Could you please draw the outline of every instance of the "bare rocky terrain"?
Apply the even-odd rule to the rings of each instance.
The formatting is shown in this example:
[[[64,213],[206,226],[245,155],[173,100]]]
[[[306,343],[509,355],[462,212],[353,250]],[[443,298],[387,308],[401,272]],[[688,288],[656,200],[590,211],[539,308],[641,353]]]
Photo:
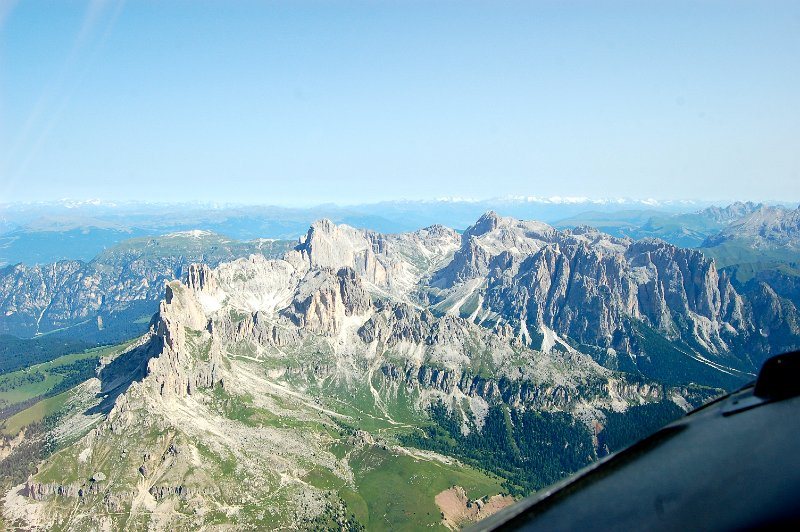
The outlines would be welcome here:
[[[528,493],[618,447],[620,419],[659,411],[682,412],[750,378],[766,355],[798,345],[797,310],[792,303],[767,290],[757,300],[741,293],[711,258],[658,240],[618,238],[590,229],[557,230],[547,224],[504,218],[490,211],[462,234],[441,226],[391,236],[321,220],[280,260],[257,254],[217,265],[191,264],[182,281],[170,281],[148,333],[122,353],[105,359],[59,423],[59,449],[5,496],[3,514],[8,523],[73,529],[304,528],[457,527],[502,505],[495,496]],[[537,479],[522,484],[491,450],[507,445]]]

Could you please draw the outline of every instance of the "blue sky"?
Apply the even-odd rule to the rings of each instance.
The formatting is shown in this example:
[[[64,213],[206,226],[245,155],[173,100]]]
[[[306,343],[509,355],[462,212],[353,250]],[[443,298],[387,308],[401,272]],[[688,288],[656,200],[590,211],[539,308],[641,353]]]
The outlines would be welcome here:
[[[344,203],[451,196],[483,198],[507,195],[800,200],[800,2],[447,2],[300,2],[117,1],[59,2],[0,0],[0,201],[88,198],[172,201],[189,200],[284,204]]]

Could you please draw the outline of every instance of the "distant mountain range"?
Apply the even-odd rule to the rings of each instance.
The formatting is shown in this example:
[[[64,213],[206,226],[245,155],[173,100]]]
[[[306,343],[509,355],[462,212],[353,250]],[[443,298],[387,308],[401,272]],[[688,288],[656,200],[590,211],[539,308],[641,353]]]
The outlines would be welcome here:
[[[654,210],[622,210],[609,213],[592,211],[558,221],[555,225],[559,227],[572,227],[587,225],[616,236],[626,236],[636,239],[651,237],[658,238],[682,247],[701,247],[706,239],[766,206],[750,202],[744,203],[738,202],[724,207],[710,206],[698,211],[677,213],[667,213]],[[773,209],[782,209],[780,206]]]
[[[0,268],[0,333],[26,337],[58,331],[68,335],[79,332],[85,341],[116,341],[145,331],[148,317],[156,310],[164,282],[183,276],[190,262],[205,262],[211,266],[256,252],[271,257],[278,256],[291,247],[291,241],[239,240],[212,233],[207,229],[188,229],[162,235],[130,237],[141,233],[156,232],[166,227],[210,227],[249,237],[260,233],[293,235],[304,219],[317,211],[293,211],[268,208],[185,210],[157,205],[131,205],[121,206],[59,204],[52,207],[49,217],[40,217],[42,206],[14,207],[29,218],[25,227],[0,236],[6,256],[28,257],[15,267]],[[635,239],[657,238],[682,247],[695,247],[716,260],[742,291],[755,288],[744,284],[754,279],[764,281],[780,295],[798,303],[798,210],[747,202],[722,207],[712,206],[695,212],[667,214],[651,210],[593,211],[556,222],[555,227],[593,227],[610,235]],[[484,205],[480,202],[442,201],[430,203],[400,202],[383,205],[381,222],[396,228],[401,224],[386,221],[400,218],[405,225],[417,226],[415,220],[441,210],[443,218],[461,216]],[[517,199],[504,201],[518,209],[568,208],[584,207],[589,201],[555,201]],[[346,219],[356,217],[361,225],[374,219],[341,209],[337,214]],[[76,210],[84,215],[69,217],[63,212]],[[615,202],[594,202],[602,206],[620,206]],[[58,261],[38,261],[55,256],[64,258]],[[376,206],[362,206],[364,213]],[[96,218],[82,217],[91,212]]]
[[[692,211],[710,205],[704,202],[613,199],[512,197],[477,201],[458,199],[447,199],[428,201],[400,201],[348,206],[324,205],[307,208],[189,204],[106,203],[97,201],[20,204],[0,204],[0,265],[22,263],[29,264],[54,262],[60,260],[90,260],[105,249],[125,239],[142,236],[156,236],[171,232],[199,229],[210,231],[238,240],[251,240],[261,238],[294,239],[302,235],[314,220],[326,218],[336,222],[389,234],[410,231],[438,223],[460,230],[464,229],[485,212],[493,210],[522,219],[536,219],[551,223],[592,209],[604,213],[643,208],[654,209],[663,214]]]
[[[609,234],[637,239],[648,238],[658,238],[679,246],[699,249],[706,255],[715,259],[719,268],[728,272],[737,283],[743,284],[753,279],[772,279],[772,284],[779,285],[792,284],[791,278],[800,275],[798,260],[800,245],[800,232],[798,228],[800,209],[776,205],[767,205],[748,202],[732,204],[726,207],[711,206],[696,212],[667,215],[651,211],[621,211],[612,213],[590,212],[559,221],[554,225],[561,227],[591,226]]]
[[[43,334],[79,335],[86,341],[118,342],[143,333],[163,294],[165,282],[185,276],[189,263],[200,262],[214,266],[222,262],[253,254],[277,257],[292,247],[293,242],[269,240],[236,241],[205,231],[196,230],[166,234],[162,236],[133,238],[113,245],[88,262],[80,260],[63,260],[49,264],[35,265],[20,264],[0,268],[0,334],[12,334],[19,337],[31,337]]]

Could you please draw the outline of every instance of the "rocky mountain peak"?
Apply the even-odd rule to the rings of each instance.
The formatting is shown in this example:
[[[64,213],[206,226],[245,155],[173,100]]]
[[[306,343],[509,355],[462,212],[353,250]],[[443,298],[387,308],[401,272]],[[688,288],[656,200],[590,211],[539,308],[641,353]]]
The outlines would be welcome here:
[[[749,214],[739,219],[717,234],[709,238],[703,243],[703,247],[713,247],[730,242],[739,241],[746,242],[749,247],[760,249],[800,249],[800,207],[793,209],[780,206],[760,205]]]
[[[495,230],[502,222],[502,218],[494,211],[488,211],[479,218],[476,223],[467,229],[464,234],[464,238],[467,239],[471,236],[480,236]]]
[[[724,207],[711,206],[699,212],[706,217],[718,223],[727,224],[738,220],[748,215],[765,207],[763,203],[745,202],[738,201]]]
[[[213,341],[209,319],[195,292],[180,282],[175,281],[166,285],[165,298],[162,302],[153,332],[153,341],[160,342],[161,350],[159,356],[149,360],[147,367],[147,385],[162,396],[183,396],[191,393],[199,387],[209,387],[221,380],[221,355],[218,344]],[[196,357],[196,351],[201,345],[206,354],[203,359]]]
[[[435,225],[410,233],[387,235],[368,230],[357,229],[343,224],[336,225],[327,220],[321,220],[312,225],[306,236],[286,259],[294,264],[303,263],[310,269],[329,269],[337,271],[343,268],[350,268],[361,278],[369,289],[401,299],[407,298],[420,280],[421,275],[434,271],[461,243],[461,237],[455,230]]]
[[[365,314],[371,307],[371,299],[360,278],[351,267],[344,267],[336,271],[327,268],[310,271],[300,284],[289,307],[281,312],[300,328],[310,331],[327,334],[336,334],[340,332],[347,317]]]
[[[304,241],[295,248],[305,259],[311,268],[328,268],[337,269],[348,266],[353,268],[358,257],[365,257],[369,254],[374,255],[373,247],[380,248],[380,242],[376,242],[376,234],[370,231],[360,230],[343,224],[337,225],[325,218],[314,223],[309,230]]]
[[[210,267],[206,263],[198,264],[194,263],[189,265],[187,273],[187,281],[186,286],[190,289],[199,292],[208,291],[208,292],[217,290],[217,284]]]
[[[458,233],[454,230],[448,227],[444,226],[440,224],[435,224],[417,231],[418,235],[419,234],[431,237],[441,238],[454,237],[458,237]]]

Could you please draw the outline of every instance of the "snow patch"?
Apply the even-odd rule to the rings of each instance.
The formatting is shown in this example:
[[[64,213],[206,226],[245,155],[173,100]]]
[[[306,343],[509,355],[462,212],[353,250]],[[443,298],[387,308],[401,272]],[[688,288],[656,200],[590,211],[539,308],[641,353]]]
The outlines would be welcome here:
[[[164,238],[173,238],[188,237],[196,239],[200,239],[200,238],[214,235],[214,233],[210,231],[206,230],[194,229],[195,230],[180,231],[171,233],[164,235]]]
[[[541,347],[541,351],[545,353],[550,353],[552,349],[556,344],[556,336],[555,332],[551,329],[542,324],[539,328],[539,332],[543,335],[543,338]]]

